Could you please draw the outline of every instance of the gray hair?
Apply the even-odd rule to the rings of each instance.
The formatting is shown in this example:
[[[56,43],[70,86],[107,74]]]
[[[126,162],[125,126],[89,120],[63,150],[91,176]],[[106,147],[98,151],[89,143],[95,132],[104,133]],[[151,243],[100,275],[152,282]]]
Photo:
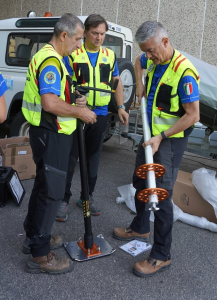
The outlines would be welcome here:
[[[136,32],[135,37],[137,43],[140,44],[144,43],[149,39],[153,37],[155,37],[158,42],[159,39],[159,43],[163,37],[168,37],[168,34],[166,30],[160,22],[152,21],[147,21],[140,25],[140,26]]]
[[[54,28],[54,35],[57,37],[59,37],[62,32],[65,31],[68,33],[69,37],[71,37],[76,34],[77,30],[77,27],[82,27],[80,28],[84,29],[84,25],[82,21],[75,15],[70,13],[66,13],[61,17],[55,25]]]

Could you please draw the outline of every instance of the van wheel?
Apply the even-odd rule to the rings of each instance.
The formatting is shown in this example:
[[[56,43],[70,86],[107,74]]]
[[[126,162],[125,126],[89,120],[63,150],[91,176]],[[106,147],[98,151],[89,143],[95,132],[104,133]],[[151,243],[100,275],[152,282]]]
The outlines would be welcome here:
[[[21,110],[19,113],[17,113],[12,122],[11,125],[10,135],[11,137],[16,136],[29,136],[29,129],[30,125],[26,120]]]
[[[124,101],[125,109],[129,111],[130,106],[133,101],[135,93],[136,87],[135,83],[136,81],[133,64],[132,64],[130,60],[123,58],[117,58],[117,63],[121,80],[123,87],[124,97]],[[117,105],[114,96],[112,93],[111,100],[108,106],[108,110],[111,112],[116,113],[118,112]]]

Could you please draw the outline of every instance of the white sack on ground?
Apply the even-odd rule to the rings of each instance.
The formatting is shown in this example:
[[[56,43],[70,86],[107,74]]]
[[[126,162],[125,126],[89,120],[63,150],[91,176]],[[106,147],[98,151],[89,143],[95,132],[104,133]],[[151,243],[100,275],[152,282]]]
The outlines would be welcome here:
[[[135,203],[134,198],[136,190],[135,189],[132,184],[127,184],[129,185],[123,185],[125,186],[118,187],[118,190],[121,196],[122,197],[117,197],[116,201],[117,203],[121,203],[125,202],[128,207],[134,212],[136,212]]]
[[[174,223],[177,219],[178,220],[190,225],[204,229],[205,229],[209,230],[213,232],[217,232],[217,224],[214,223],[209,221],[205,218],[203,217],[199,217],[186,213],[185,213],[177,206],[173,203],[173,211],[174,217],[173,215]]]
[[[216,218],[217,218],[217,181],[215,177],[216,173],[215,171],[203,168],[201,168],[192,172],[192,182],[195,187],[200,195],[208,202],[213,206]]]
[[[173,221],[179,220],[187,224],[212,231],[213,232],[217,232],[217,224],[210,222],[205,218],[203,217],[199,217],[189,214],[185,213],[176,205],[172,202],[173,204]],[[135,195],[135,191],[136,191],[132,184],[128,184],[117,188],[121,196],[116,198],[116,203],[123,203],[125,202],[128,207],[134,212],[136,212],[134,197]],[[150,221],[154,222],[154,214],[155,213],[151,212],[150,217]]]

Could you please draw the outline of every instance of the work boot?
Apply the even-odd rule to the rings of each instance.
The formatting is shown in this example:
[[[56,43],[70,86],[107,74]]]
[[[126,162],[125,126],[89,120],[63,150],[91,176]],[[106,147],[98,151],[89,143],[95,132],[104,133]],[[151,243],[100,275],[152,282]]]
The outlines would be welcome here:
[[[148,277],[154,275],[155,273],[163,271],[169,267],[170,267],[171,261],[169,258],[167,261],[162,261],[149,257],[145,260],[140,262],[138,262],[134,265],[133,272],[136,275],[142,277]]]
[[[69,206],[68,208],[69,203],[65,202],[62,202],[57,213],[56,217],[56,221],[63,222],[67,221],[68,217],[68,213],[67,215],[68,210]]]
[[[115,228],[113,232],[113,237],[119,240],[128,241],[134,240],[135,239],[144,242],[148,242],[149,240],[150,231],[149,233],[141,234],[134,231],[132,231],[130,227],[126,228]]]
[[[50,249],[53,250],[58,248],[62,246],[63,244],[63,238],[59,235],[51,235],[50,244]],[[22,252],[25,254],[30,254],[30,245],[29,247],[30,240],[27,236],[23,243],[23,247]]]
[[[55,274],[61,274],[69,272],[73,271],[72,270],[72,261],[67,258],[58,257],[55,253],[51,252],[48,255],[44,256],[36,257],[34,258],[30,255],[27,260],[25,270],[26,272],[35,274],[40,273],[46,273],[54,275]]]
[[[89,194],[89,199],[90,211],[91,215],[96,216],[100,215],[101,214],[100,210],[99,210],[94,202],[94,200],[92,196],[90,195]],[[83,208],[81,197],[76,203],[78,207]]]

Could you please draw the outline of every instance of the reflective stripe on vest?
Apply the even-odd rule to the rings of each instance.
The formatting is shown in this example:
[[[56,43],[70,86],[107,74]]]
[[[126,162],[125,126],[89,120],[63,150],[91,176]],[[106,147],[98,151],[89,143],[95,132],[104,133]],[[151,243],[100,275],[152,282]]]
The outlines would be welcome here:
[[[27,102],[27,101],[23,99],[22,107],[32,112],[37,112],[41,113],[42,106],[39,104],[34,105],[33,103]]]
[[[80,85],[94,87],[111,91],[110,82],[111,82],[112,74],[114,68],[115,56],[112,50],[100,47],[95,67],[93,67],[89,59],[88,55],[84,46],[84,44],[82,44],[81,48],[73,52],[71,56],[73,57],[73,81],[77,81],[79,86]],[[110,93],[95,91],[90,91],[86,95],[87,101],[90,106],[102,106],[107,105],[110,101],[111,97]]]
[[[39,94],[38,83],[39,70],[43,63],[48,59],[52,58],[57,59],[60,65],[61,77],[61,85],[60,98],[64,101],[66,101],[66,94],[70,96],[70,92],[66,93],[66,88],[68,87],[66,77],[68,74],[64,64],[62,62],[62,58],[55,50],[51,45],[47,44],[33,57],[31,61],[27,72],[27,76],[26,83],[24,91],[22,107],[22,111],[27,121],[31,124],[35,126],[40,126],[41,120],[41,115],[42,109],[41,102],[41,98]],[[55,116],[52,115],[52,119],[57,122],[57,132],[69,135],[76,129],[76,119],[72,117],[57,117],[55,120]]]
[[[182,109],[181,102],[178,95],[178,85],[180,81],[186,70],[191,69],[195,75],[197,83],[199,84],[199,75],[196,69],[190,61],[183,55],[176,50],[174,50],[173,56],[166,70],[160,79],[157,86],[154,97],[152,109],[152,132],[154,136],[158,135],[163,131],[165,131],[175,124],[181,117],[181,111]],[[148,96],[151,88],[151,86],[153,77],[156,67],[151,60],[147,60],[147,73],[148,79],[147,92]],[[161,95],[161,91],[165,91],[167,87],[167,96],[163,97],[169,99],[166,103],[164,98],[162,101]],[[183,131],[169,137],[181,137],[185,136]],[[168,89],[171,93],[169,95]]]
[[[155,116],[154,119],[154,124],[165,125],[169,125],[171,126],[175,124],[179,119],[179,117],[169,118],[163,118]]]

